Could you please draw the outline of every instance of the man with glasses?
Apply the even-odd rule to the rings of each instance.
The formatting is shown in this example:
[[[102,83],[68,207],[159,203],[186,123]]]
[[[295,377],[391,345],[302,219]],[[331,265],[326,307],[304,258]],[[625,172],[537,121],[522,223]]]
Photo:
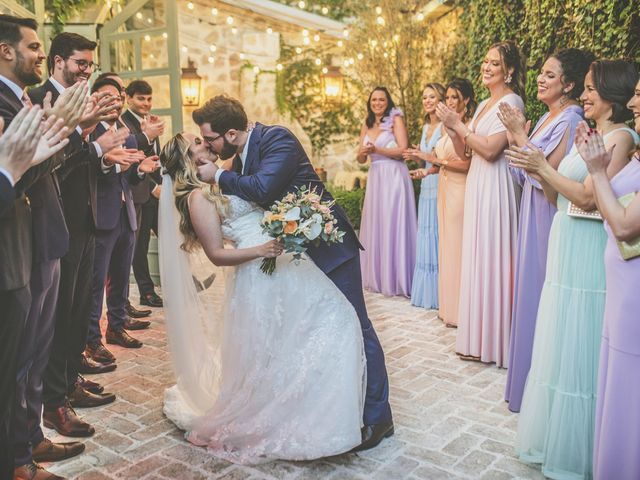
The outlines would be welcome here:
[[[82,118],[80,125],[70,138],[70,143],[65,152],[69,159],[56,173],[68,236],[69,250],[61,259],[59,291],[52,304],[45,309],[47,316],[54,317],[55,329],[47,333],[53,340],[49,359],[44,373],[42,397],[32,410],[39,411],[44,399],[44,420],[46,425],[67,436],[87,436],[93,433],[93,427],[79,418],[71,406],[96,406],[115,401],[115,395],[101,393],[101,387],[91,384],[82,385],[77,381],[87,332],[94,249],[94,227],[96,219],[96,186],[100,157],[121,143],[121,137],[114,134],[93,143],[86,142],[84,138],[111,109],[116,99],[106,96],[92,97],[94,109]],[[66,90],[78,82],[86,82],[93,72],[93,53],[96,43],[74,33],[62,33],[53,39],[47,61],[50,77],[39,87],[30,92],[31,102],[46,105],[50,99],[54,101]],[[40,461],[54,461],[69,457],[79,449],[61,448],[43,439],[42,453],[37,448],[34,453]],[[115,365],[108,367],[97,365],[87,365],[97,373],[114,369]],[[34,423],[36,441],[43,438],[38,422]],[[51,245],[59,241],[59,236],[48,236],[47,242]]]

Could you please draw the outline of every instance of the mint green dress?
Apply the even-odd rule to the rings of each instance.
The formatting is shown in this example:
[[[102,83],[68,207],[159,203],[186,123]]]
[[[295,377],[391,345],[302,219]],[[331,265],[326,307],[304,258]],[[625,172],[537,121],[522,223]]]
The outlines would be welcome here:
[[[545,281],[538,309],[531,367],[527,381],[518,426],[516,448],[521,460],[542,464],[542,474],[553,479],[592,479],[592,461],[598,365],[605,303],[605,281],[604,258],[607,236],[601,221],[567,216],[568,200],[558,193],[557,210],[550,231]],[[578,182],[584,182],[588,174],[586,165],[574,146],[558,167],[559,174]],[[604,136],[605,143],[612,132]]]

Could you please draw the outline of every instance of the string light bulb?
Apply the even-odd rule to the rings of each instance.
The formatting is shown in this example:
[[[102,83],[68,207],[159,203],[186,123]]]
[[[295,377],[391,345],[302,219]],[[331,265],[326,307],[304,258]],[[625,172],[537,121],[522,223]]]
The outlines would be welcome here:
[[[255,66],[253,67],[253,71],[255,74],[259,74],[260,72],[260,68],[257,66]]]
[[[349,30],[345,28],[343,31],[343,37],[348,38],[349,36]]]
[[[423,13],[421,12],[417,14],[417,20],[421,22],[422,21],[423,21],[425,17]]]
[[[302,52],[302,48],[300,47],[296,47],[295,51],[296,51],[297,54],[301,54]]]
[[[356,57],[357,57],[358,60],[362,60],[364,57],[365,56],[361,53],[358,53]]]
[[[229,25],[232,25],[234,22],[234,20],[232,16],[228,16],[226,19],[226,23]]]
[[[303,44],[305,45],[309,45],[310,43],[309,37],[304,37],[303,40]]]
[[[279,63],[276,66],[276,70],[278,71],[282,71],[283,69],[283,65]]]
[[[319,42],[320,40],[320,36],[319,34],[315,34],[313,38],[315,42]]]
[[[316,58],[315,60],[315,64],[318,66],[319,66],[323,63],[322,62],[320,58]]]
[[[187,7],[190,10],[194,10],[194,4],[192,2],[188,2]]]
[[[211,12],[212,16],[217,16],[218,14],[218,9],[214,7],[214,8],[211,9]]]
[[[141,12],[137,12],[139,13],[136,13],[136,18],[138,19],[142,19],[143,17],[142,13]]]
[[[338,40],[337,45],[340,49],[341,48],[344,46],[344,42],[342,40]]]
[[[215,57],[211,56],[208,57],[208,61],[211,65],[212,64],[215,62]]]
[[[232,27],[231,30],[232,34],[235,35],[237,34],[238,30],[236,27]]]
[[[381,26],[383,26],[385,25],[385,21],[383,17],[382,16],[378,16],[376,20],[377,24]]]
[[[304,9],[306,6],[306,5],[305,1],[301,0],[298,2],[298,6],[300,9]]]
[[[308,37],[309,35],[309,31],[307,29],[303,29],[302,32],[303,37]]]
[[[323,67],[322,69],[322,73],[325,74],[329,73],[328,72],[328,68],[327,67]]]
[[[329,9],[325,6],[323,7],[322,7],[321,11],[323,15],[327,15],[329,11]]]
[[[377,15],[380,15],[382,12],[382,8],[380,6],[376,6],[375,9]]]
[[[210,44],[209,50],[212,52],[216,52],[217,48],[216,45],[212,44],[211,46]]]
[[[273,34],[273,29],[270,27],[269,26],[266,30],[269,35]]]

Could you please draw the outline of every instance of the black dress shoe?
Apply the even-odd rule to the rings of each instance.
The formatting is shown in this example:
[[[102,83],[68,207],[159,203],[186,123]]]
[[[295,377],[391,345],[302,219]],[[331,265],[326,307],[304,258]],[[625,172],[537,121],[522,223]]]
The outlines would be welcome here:
[[[96,342],[87,343],[85,349],[85,355],[96,362],[104,364],[109,364],[114,363],[116,359],[114,355],[107,349],[101,341]]]
[[[79,374],[77,378],[77,382],[76,383],[86,390],[92,393],[97,394],[103,393],[104,387],[98,383],[87,379]]]
[[[107,329],[105,337],[108,344],[114,344],[119,345],[125,348],[140,348],[143,344],[138,340],[132,337],[123,329],[115,330]]]
[[[131,318],[127,317],[125,320],[124,324],[124,328],[127,330],[140,330],[145,329],[149,327],[151,322],[138,320]]]
[[[143,295],[140,298],[140,304],[153,307],[163,307],[163,302],[162,298],[158,296],[155,292],[151,292]]]
[[[84,354],[82,354],[78,371],[82,374],[99,374],[111,372],[117,368],[117,365],[114,363],[100,363],[87,356]]]
[[[136,308],[128,302],[127,303],[125,307],[125,308],[127,315],[133,318],[143,318],[148,316],[152,314],[152,310],[146,309],[138,309]]]
[[[73,408],[90,408],[105,405],[114,402],[116,398],[115,394],[109,393],[104,393],[96,394],[89,392],[76,383],[76,387],[74,390],[69,396],[69,402]]]
[[[386,423],[371,425],[365,425],[362,429],[362,443],[350,451],[352,452],[356,452],[370,449],[378,445],[384,438],[388,438],[394,434],[394,427],[393,422],[388,422]]]

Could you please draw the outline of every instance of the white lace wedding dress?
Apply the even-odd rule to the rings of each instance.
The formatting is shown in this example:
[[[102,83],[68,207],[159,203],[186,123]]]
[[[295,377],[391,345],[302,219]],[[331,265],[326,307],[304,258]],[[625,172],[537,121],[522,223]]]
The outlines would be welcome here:
[[[226,285],[223,312],[206,312],[222,317],[215,328],[204,329],[219,347],[208,345],[200,355],[207,359],[192,359],[191,372],[177,372],[178,384],[165,392],[164,413],[186,432],[186,438],[194,444],[205,446],[214,455],[236,463],[253,464],[277,459],[306,460],[342,453],[359,444],[365,388],[365,361],[361,331],[355,310],[327,276],[309,258],[294,264],[289,253],[278,257],[276,271],[270,277],[260,271],[261,258],[225,271]],[[229,208],[222,225],[223,237],[240,248],[255,246],[270,240],[261,230],[262,209],[235,196],[230,196]],[[180,326],[168,327],[170,345],[172,330],[189,328],[187,319],[174,319]],[[172,344],[172,355],[187,357],[194,352],[175,351]],[[174,358],[174,365],[178,365],[186,358]],[[192,388],[183,377],[191,377]],[[172,302],[165,293],[165,304]]]

